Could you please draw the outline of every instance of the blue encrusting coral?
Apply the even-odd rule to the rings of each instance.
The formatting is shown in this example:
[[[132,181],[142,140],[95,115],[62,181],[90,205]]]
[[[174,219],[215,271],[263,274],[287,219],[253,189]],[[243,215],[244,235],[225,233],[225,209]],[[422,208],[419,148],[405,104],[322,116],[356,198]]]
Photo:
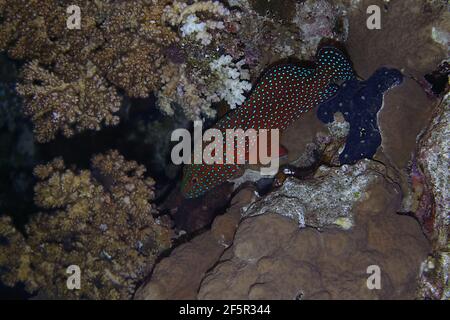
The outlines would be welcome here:
[[[320,120],[325,123],[329,123],[333,121],[335,112],[341,112],[346,120],[350,125],[350,130],[346,142],[345,147],[339,157],[341,164],[352,164],[363,158],[372,158],[381,143],[381,136],[377,122],[377,114],[382,106],[384,93],[393,87],[399,85],[404,80],[400,70],[384,68],[378,69],[367,81],[359,81],[355,77],[343,83],[335,96],[320,105],[317,111],[317,115]]]

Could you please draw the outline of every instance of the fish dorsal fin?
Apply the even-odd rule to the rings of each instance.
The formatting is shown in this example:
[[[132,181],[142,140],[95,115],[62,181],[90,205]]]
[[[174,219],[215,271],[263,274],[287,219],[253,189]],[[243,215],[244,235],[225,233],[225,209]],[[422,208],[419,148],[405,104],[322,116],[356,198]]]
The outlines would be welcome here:
[[[296,77],[303,78],[309,77],[314,74],[315,70],[312,68],[305,67],[293,64],[283,64],[275,66],[268,70],[264,76],[265,80],[269,81],[275,78],[276,80],[277,76],[284,76],[286,75],[289,76],[295,75]]]
[[[315,70],[312,68],[303,67],[299,66],[294,66],[295,68],[295,72],[301,77],[308,77],[312,75],[313,75]]]
[[[317,71],[318,75],[323,76],[327,78],[332,82],[338,83],[352,79],[355,75],[353,71],[352,65],[349,59],[338,49],[334,47],[323,47],[318,51],[316,59],[317,67]]]

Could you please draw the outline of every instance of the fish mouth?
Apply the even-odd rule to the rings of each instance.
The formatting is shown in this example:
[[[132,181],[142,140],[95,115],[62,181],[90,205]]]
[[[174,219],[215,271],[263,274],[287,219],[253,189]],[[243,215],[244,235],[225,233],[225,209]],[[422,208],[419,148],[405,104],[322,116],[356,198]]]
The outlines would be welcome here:
[[[182,185],[180,188],[180,193],[186,198],[192,198],[192,196],[191,192],[187,187]]]
[[[202,195],[201,194],[189,192],[182,192],[184,191],[181,192],[185,199],[193,199],[198,198]]]
[[[181,190],[181,195],[186,199],[191,199],[195,197],[189,192],[188,192]]]
[[[201,195],[197,192],[195,192],[187,186],[183,186],[183,184],[180,189],[180,192],[183,197],[187,199],[191,199],[199,197]]]

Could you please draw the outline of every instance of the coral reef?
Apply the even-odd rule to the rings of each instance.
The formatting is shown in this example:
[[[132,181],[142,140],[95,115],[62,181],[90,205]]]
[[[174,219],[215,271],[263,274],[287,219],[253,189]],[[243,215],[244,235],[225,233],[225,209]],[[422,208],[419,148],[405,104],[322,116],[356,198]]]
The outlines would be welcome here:
[[[46,0],[42,1],[3,1],[0,8],[1,25],[0,40],[0,51],[5,51],[14,59],[33,61],[25,67],[24,73],[30,73],[31,66],[39,65],[41,76],[34,80],[40,83],[40,77],[58,77],[58,84],[81,83],[89,69],[99,86],[109,88],[101,91],[97,87],[91,91],[77,93],[61,90],[57,96],[67,95],[73,99],[66,100],[68,115],[57,112],[58,120],[51,118],[52,111],[44,118],[32,111],[27,113],[35,123],[38,139],[44,143],[55,138],[55,132],[60,130],[67,136],[86,129],[97,129],[102,125],[115,125],[119,120],[109,121],[104,116],[119,107],[116,90],[123,91],[127,96],[144,98],[155,92],[159,99],[158,107],[171,116],[175,107],[181,107],[188,119],[213,118],[216,113],[211,104],[224,100],[230,109],[239,106],[245,99],[244,94],[251,89],[250,80],[256,79],[262,70],[274,61],[291,56],[302,58],[312,57],[319,37],[345,38],[346,31],[333,28],[345,17],[342,5],[331,5],[323,1],[316,6],[309,2],[296,7],[296,19],[282,23],[271,17],[259,14],[246,2],[232,3],[232,8],[227,2],[213,1],[158,0],[108,1],[78,1],[82,14],[82,30],[70,30],[66,28],[67,8],[69,1]],[[45,105],[46,100],[56,100],[53,90],[41,90],[40,86],[30,86],[25,78],[26,93],[22,91],[27,109],[34,110],[38,107],[46,110],[53,109]],[[102,98],[94,105],[89,122],[71,125],[64,122],[73,123],[72,110],[82,110],[83,99],[76,100],[73,96],[82,95],[88,100],[95,100],[96,93]],[[298,30],[297,24],[303,24],[308,19],[308,30]],[[64,62],[59,69],[57,61],[71,61],[71,67]],[[318,12],[323,8],[327,9],[323,15]],[[33,101],[33,96],[41,96]]]
[[[232,243],[235,232],[241,219],[241,212],[243,208],[253,201],[254,195],[254,190],[250,188],[243,190],[232,199],[230,206],[224,214],[216,218],[212,224],[211,229],[194,238],[188,242],[179,246],[172,251],[169,257],[163,259],[158,263],[153,272],[150,281],[142,285],[136,292],[135,299],[195,299],[202,280],[207,271],[213,267],[223,253]]]
[[[296,221],[274,213],[270,210],[257,216],[243,218],[239,217],[254,200],[254,188],[244,188],[233,198],[231,207],[225,214],[216,218],[210,231],[195,237],[188,242],[176,248],[172,253],[157,264],[150,280],[139,288],[135,297],[139,299],[338,299],[413,299],[415,294],[415,280],[419,274],[420,264],[428,252],[428,244],[417,223],[412,218],[395,214],[400,202],[400,196],[397,186],[381,176],[365,190],[366,195],[352,207],[355,220],[354,226],[349,231],[329,225],[321,226],[320,231],[310,227],[300,228]],[[367,266],[378,264],[382,271],[381,290],[368,290],[367,285]],[[330,211],[335,199],[329,199]],[[291,199],[285,198],[285,208]],[[310,195],[305,193],[304,200]],[[341,177],[344,185],[345,178]]]
[[[340,113],[337,113],[333,122],[326,124],[319,120],[315,112],[307,112],[284,131],[280,139],[280,144],[284,146],[288,151],[287,159],[280,161],[280,165],[288,164],[297,167],[310,167],[316,163],[323,164],[327,164],[330,166],[339,166],[339,151],[344,144],[349,131],[349,125]]]
[[[0,216],[0,278],[3,283],[9,286],[14,286],[19,281],[27,281],[31,270],[30,266],[29,255],[31,252],[31,248],[27,246],[25,239],[21,233],[14,227],[11,218],[3,215],[4,216]]]
[[[296,3],[295,15],[293,21],[300,31],[300,36],[302,40],[302,54],[306,56],[316,48],[319,43],[323,38],[332,39],[338,41],[344,42],[348,34],[348,21],[345,6],[337,1],[315,0],[309,0]]]
[[[211,108],[211,104],[224,99],[231,109],[242,103],[245,98],[242,93],[251,90],[251,85],[248,81],[250,77],[248,71],[243,68],[244,62],[241,56],[232,56],[223,49],[224,44],[237,35],[237,24],[242,15],[236,10],[232,11],[218,1],[195,1],[189,5],[187,2],[175,1],[164,9],[163,19],[172,26],[177,29],[181,40],[179,44],[171,47],[168,56],[173,61],[163,68],[162,75],[163,87],[158,93],[159,105],[162,110],[169,114],[173,114],[173,105],[176,104],[182,107],[187,117],[194,120],[203,117],[215,117],[215,111]]]
[[[66,137],[85,130],[99,130],[102,125],[114,125],[118,123],[119,118],[113,115],[121,106],[121,98],[116,91],[121,88],[129,97],[147,97],[161,85],[161,67],[164,62],[164,48],[177,40],[177,35],[160,20],[167,1],[143,1],[139,0],[123,2],[95,1],[80,1],[77,5],[81,6],[82,18],[82,30],[69,30],[66,26],[66,9],[71,3],[67,1],[46,0],[44,1],[5,1],[0,9],[2,30],[0,34],[0,51],[5,50],[12,58],[30,60],[23,69],[24,80],[18,85],[18,91],[24,98],[25,112],[32,120],[35,126],[36,135],[38,142],[47,142],[55,138],[56,132],[61,131]]]
[[[336,88],[332,83],[351,79],[354,75],[351,67],[351,63],[339,49],[327,46],[320,49],[316,54],[317,68],[305,68],[297,64],[280,64],[270,69],[260,79],[249,97],[239,109],[229,113],[218,121],[214,127],[225,134],[228,129],[254,130],[267,129],[273,129],[284,130],[303,114],[327,99],[335,93]],[[215,163],[211,165],[206,163],[196,164],[190,164],[185,167],[181,190],[189,198],[199,197],[226,181],[241,175],[244,169],[243,163],[228,160],[227,153],[226,139],[223,139],[222,145],[223,158],[227,163],[223,165]],[[246,150],[252,149],[252,145],[255,146],[257,140],[251,138],[251,142],[239,141],[247,146]],[[249,158],[243,160],[248,162]]]
[[[121,104],[121,99],[118,95],[115,88],[111,87],[98,73],[96,68],[91,62],[84,66],[69,63],[65,61],[58,66],[58,73],[51,72],[40,66],[36,60],[25,66],[23,70],[23,81],[17,86],[17,90],[24,100],[24,113],[33,120],[35,137],[38,142],[47,142],[55,138],[60,130],[64,136],[69,137],[86,129],[95,130],[100,130],[101,124],[114,125],[119,122],[119,117],[113,114],[118,111]],[[70,73],[75,69],[77,73]]]
[[[147,0],[0,0],[0,297],[15,298],[18,290],[23,298],[52,299],[450,299],[449,188],[449,83],[450,13],[446,0]],[[240,167],[189,167],[179,189],[180,168],[169,161],[172,130],[191,127],[191,120],[204,120],[204,128],[277,128],[282,130],[281,142],[283,153],[277,175],[261,178],[260,165],[246,164]],[[366,28],[369,4],[382,8],[381,30]],[[68,266],[80,266],[81,290],[67,289]],[[81,30],[68,28],[69,6],[81,7]],[[381,290],[369,290],[369,265],[381,268]],[[113,148],[140,162],[128,160]],[[318,113],[305,111],[319,106]],[[151,168],[151,179],[145,172]]]
[[[381,9],[386,2],[381,0],[360,0],[357,5],[357,9],[349,12],[349,34],[346,48],[351,57],[356,73],[366,80],[377,69],[381,66],[393,66],[405,75],[403,84],[385,95],[384,104],[378,115],[378,122],[382,137],[382,151],[386,161],[391,162],[396,169],[405,170],[416,147],[416,137],[427,125],[435,104],[435,100],[430,100],[422,88],[414,79],[421,79],[426,74],[434,70],[444,60],[448,58],[448,52],[432,39],[432,27],[444,19],[448,12],[448,5],[443,1],[434,1],[412,0],[407,2],[403,1],[390,1],[383,14],[382,29],[375,31],[360,27],[366,24],[367,16],[359,14],[370,5],[379,5]]]
[[[1,236],[7,240],[2,242],[2,254],[14,249],[17,260],[1,259],[2,266],[7,272],[2,274],[2,280],[11,285],[16,282],[24,282],[27,290],[31,292],[39,291],[40,296],[52,298],[126,299],[133,294],[135,284],[147,274],[159,253],[170,246],[171,233],[169,228],[153,217],[155,210],[150,201],[154,198],[153,179],[144,177],[145,168],[132,161],[127,161],[116,151],[111,151],[105,154],[93,157],[91,170],[80,170],[66,169],[62,159],[56,159],[49,163],[35,167],[35,175],[40,180],[35,188],[35,201],[38,206],[52,212],[37,214],[26,226],[26,239],[13,230],[7,217],[2,219]],[[66,268],[71,265],[78,265],[82,273],[82,285],[80,290],[68,290],[66,286]]]
[[[100,27],[105,43],[102,47],[93,54],[93,59],[108,79],[118,87],[125,90],[126,94],[131,97],[147,97],[161,86],[160,79],[162,72],[161,68],[165,63],[164,49],[179,40],[176,35],[162,20],[162,15],[168,0],[161,1],[133,1],[119,2],[112,5],[103,12],[105,19]]]
[[[329,123],[333,121],[335,112],[341,112],[346,120],[350,125],[350,130],[347,138],[345,147],[339,157],[341,164],[352,164],[363,158],[372,158],[381,143],[381,136],[377,122],[377,115],[383,104],[383,96],[385,92],[395,86],[401,84],[403,77],[399,71],[394,69],[381,68],[376,71],[367,81],[360,81],[353,79],[343,83],[336,96],[320,105],[317,111],[317,116],[325,123]]]
[[[386,192],[381,195],[382,202],[373,207],[374,202],[370,201],[372,207],[359,208],[355,228],[347,231],[329,228],[320,231],[310,228],[299,229],[295,222],[279,215],[268,213],[246,219],[241,222],[235,235],[232,247],[227,250],[213,268],[204,277],[197,295],[198,299],[288,299],[413,299],[415,292],[415,280],[418,276],[420,260],[427,255],[427,243],[417,223],[409,217],[396,216],[394,205]],[[382,271],[380,290],[370,290],[367,286],[367,268],[371,265],[378,265]]]
[[[355,205],[364,198],[367,188],[377,180],[380,172],[384,170],[380,165],[364,159],[353,166],[346,165],[336,168],[321,166],[316,172],[313,179],[303,181],[293,178],[288,178],[281,187],[250,206],[244,216],[262,215],[269,212],[287,216],[297,222],[300,228],[306,226],[319,228],[329,225],[334,224],[346,229],[352,228],[354,219],[352,210]]]
[[[450,242],[449,238],[450,228],[449,187],[448,189],[449,175],[448,167],[449,161],[449,147],[448,143],[450,135],[449,127],[450,121],[450,94],[447,94],[443,101],[436,109],[429,126],[419,140],[415,161],[415,166],[411,172],[411,186],[414,192],[410,204],[410,209],[422,224],[424,231],[432,242],[433,252],[424,264],[420,283],[419,294],[421,298],[444,299],[450,299],[449,275],[450,265]]]
[[[158,95],[159,102],[159,106],[166,114],[173,115],[173,106],[175,103],[182,108],[187,118],[193,120],[200,119],[205,116],[213,118],[216,114],[215,110],[211,109],[212,102],[218,102],[224,99],[230,107],[234,108],[245,100],[243,93],[251,89],[251,84],[247,81],[249,78],[248,71],[242,68],[243,61],[233,62],[230,55],[223,56],[214,59],[206,66],[195,71],[189,69],[188,65],[179,66],[175,64],[170,64],[165,67],[163,73],[163,80],[165,83]],[[193,78],[192,76],[199,73],[204,75]]]
[[[0,39],[0,51],[6,50],[11,57],[15,59],[34,59],[39,58],[42,62],[49,63],[55,58],[60,49],[53,39],[61,33],[65,27],[65,11],[62,7],[58,6],[54,0],[23,0],[13,1],[5,0],[0,5],[1,26]]]
[[[222,256],[215,266],[204,277],[197,295],[199,299],[287,299],[411,299],[415,297],[416,283],[420,269],[420,263],[427,254],[429,246],[417,222],[410,217],[395,214],[400,204],[401,196],[397,187],[388,176],[378,172],[379,178],[364,190],[365,195],[351,209],[354,215],[354,226],[347,230],[335,227],[332,218],[318,230],[308,227],[299,229],[298,222],[280,214],[276,207],[267,208],[261,205],[257,210],[256,215],[242,220],[235,235],[232,246]],[[381,271],[381,290],[369,290],[367,286],[367,268],[371,265],[378,265]],[[336,198],[329,198],[326,206],[317,211],[317,215],[343,210],[335,207]],[[289,205],[292,199],[286,197],[283,202],[280,198],[278,204],[286,208],[286,216],[296,214]],[[305,192],[301,198],[305,203],[311,194]],[[315,210],[310,206],[306,208],[306,217]],[[347,189],[350,184],[345,183],[347,176],[339,178]],[[370,175],[370,170],[360,176]],[[338,196],[342,193],[333,190]]]
[[[295,7],[299,18],[281,23],[274,18],[259,14],[248,2],[233,2],[230,9],[220,2],[206,1],[183,2],[176,1],[171,5],[166,7],[164,19],[179,31],[180,43],[171,49],[172,57],[178,63],[164,67],[163,76],[165,84],[158,94],[161,108],[171,115],[174,103],[180,105],[191,119],[197,119],[203,116],[211,117],[215,115],[210,103],[225,100],[230,108],[238,107],[244,100],[243,94],[251,88],[249,81],[257,79],[262,70],[273,62],[287,57],[308,58],[314,56],[319,37],[328,37],[345,38],[346,30],[334,32],[330,29],[335,22],[345,19],[343,11],[332,5],[323,3],[317,6],[311,4]],[[319,16],[306,32],[298,31],[296,26],[313,13]],[[309,44],[311,38],[309,32],[315,32],[315,39]],[[324,5],[329,10],[323,14],[319,13]],[[250,70],[244,69],[245,64]],[[325,20],[330,21],[324,25]]]

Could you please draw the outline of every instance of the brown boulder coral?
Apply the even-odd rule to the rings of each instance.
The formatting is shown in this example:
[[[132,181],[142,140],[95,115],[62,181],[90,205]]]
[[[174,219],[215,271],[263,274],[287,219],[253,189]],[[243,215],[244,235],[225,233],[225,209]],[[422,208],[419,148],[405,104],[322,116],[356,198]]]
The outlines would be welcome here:
[[[349,37],[346,47],[352,59],[355,71],[361,76],[366,78],[382,65],[391,65],[402,71],[405,76],[405,80],[402,86],[386,95],[383,108],[379,112],[378,118],[380,130],[382,137],[382,145],[380,149],[396,169],[404,171],[415,148],[417,135],[425,128],[431,115],[435,102],[429,99],[415,79],[419,80],[426,74],[434,70],[448,55],[444,48],[433,40],[432,29],[446,17],[445,1],[424,1],[420,0],[402,1],[390,1],[386,10],[383,14],[381,30],[370,30],[364,27],[366,23],[366,15],[357,14],[371,5],[378,5],[382,7],[387,2],[379,0],[365,0],[358,2],[358,10],[353,11],[350,18]]]
[[[395,215],[395,208],[398,204],[398,195],[378,184],[371,190],[369,199],[358,206],[355,226],[349,230],[327,227],[319,230],[311,228],[298,228],[297,221],[272,213],[246,218],[240,223],[232,245],[210,271],[203,278],[198,294],[197,299],[383,299],[414,299],[416,281],[421,261],[428,251],[426,240],[421,233],[419,225],[409,217]],[[367,285],[368,275],[367,268],[372,265],[379,266],[381,273],[381,289],[372,291]]]
[[[25,283],[27,290],[31,292],[38,290],[41,295],[52,298],[123,299],[130,297],[137,282],[141,280],[149,271],[158,254],[170,246],[170,229],[151,216],[157,211],[150,202],[154,197],[154,180],[144,177],[145,168],[133,161],[127,161],[116,151],[111,151],[103,155],[97,155],[92,160],[91,170],[81,170],[67,169],[61,159],[55,159],[51,163],[36,167],[35,174],[40,181],[35,188],[36,193],[35,198],[36,204],[45,209],[51,210],[51,214],[38,213],[26,227],[27,238],[14,231],[7,218],[2,218],[0,226],[1,236],[5,241],[1,242],[1,252],[8,252],[13,246],[20,255],[14,260],[0,258],[3,271],[1,280],[10,285],[19,282]],[[71,265],[78,265],[81,270],[81,290],[68,290],[66,286],[67,275],[66,268]]]
[[[410,217],[395,214],[402,203],[398,185],[393,181],[389,171],[382,164],[363,159],[357,165],[328,168],[324,166],[319,168],[313,178],[302,180],[290,178],[281,187],[250,205],[243,214],[245,218],[240,223],[231,246],[203,278],[196,298],[202,299],[413,299],[415,295],[421,263],[429,251],[429,245],[417,222]],[[376,291],[368,285],[369,267],[379,267],[381,286]]]
[[[212,224],[211,229],[194,238],[190,241],[179,246],[172,251],[169,257],[162,259],[155,267],[150,278],[136,292],[134,299],[142,300],[189,299],[195,299],[202,279],[208,271],[213,267],[227,247],[231,245],[236,230],[240,221],[243,208],[253,201],[254,195],[254,188],[242,189],[233,199],[230,208],[227,209],[226,213],[217,217]]]

